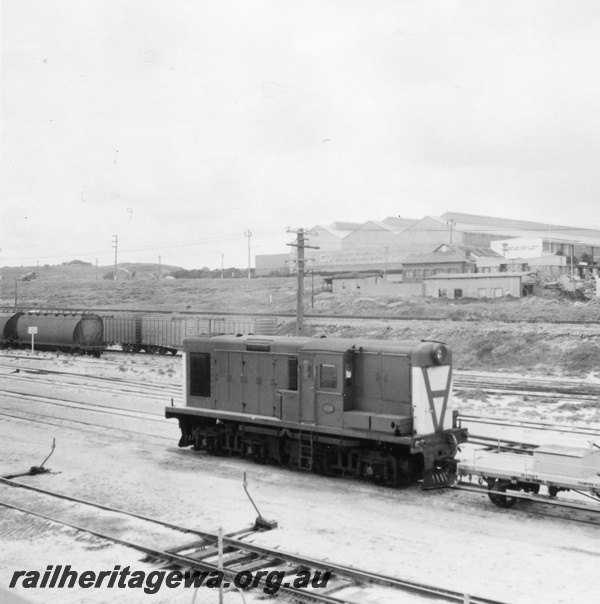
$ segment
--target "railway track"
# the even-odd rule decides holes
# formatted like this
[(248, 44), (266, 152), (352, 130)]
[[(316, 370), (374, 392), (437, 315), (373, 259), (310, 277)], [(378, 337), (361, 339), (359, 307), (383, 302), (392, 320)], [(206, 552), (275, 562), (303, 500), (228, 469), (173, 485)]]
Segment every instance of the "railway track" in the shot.
[[(24, 368), (15, 373), (14, 365), (0, 363), (0, 367), (13, 370), (1, 372), (5, 379), (22, 382), (26, 382), (39, 384), (44, 381), (51, 385), (53, 385), (81, 390), (98, 391), (104, 392), (108, 383), (112, 386), (118, 385), (120, 389), (116, 393), (138, 396), (151, 396), (180, 397), (182, 393), (182, 387), (173, 384), (135, 380), (125, 378), (102, 376), (93, 374), (54, 370), (49, 370), (34, 368)], [(63, 378), (68, 377), (71, 381), (57, 380), (52, 382), (52, 378)]]
[[(283, 573), (280, 593), (291, 597), (292, 601), (315, 602), (327, 604), (363, 604), (377, 601), (381, 594), (366, 593), (375, 586), (401, 594), (414, 594), (420, 597), (445, 602), (469, 602), (473, 604), (502, 604), (497, 600), (475, 596), (433, 585), (419, 583), (373, 572), (335, 564), (327, 560), (320, 560), (285, 551), (277, 547), (266, 547), (247, 541), (256, 534), (256, 529), (246, 529), (220, 539), (218, 534), (193, 529), (120, 509), (43, 489), (12, 480), (0, 478), (0, 483), (6, 487), (25, 489), (50, 498), (93, 508), (127, 517), (165, 529), (192, 536), (194, 540), (169, 548), (150, 546), (112, 535), (62, 519), (6, 501), (0, 501), (0, 505), (26, 515), (34, 516), (104, 540), (131, 548), (145, 555), (144, 562), (150, 562), (163, 568), (211, 572), (221, 570), (226, 580), (231, 583), (241, 573), (254, 573), (253, 587), (266, 587), (266, 576), (271, 572)], [(294, 586), (293, 579), (299, 572), (329, 576), (324, 587), (317, 589), (309, 589)], [(219, 561), (219, 549), (222, 553), (222, 562)]]
[(477, 389), (487, 392), (499, 393), (522, 394), (532, 396), (546, 397), (551, 396), (571, 397), (588, 401), (598, 401), (600, 397), (600, 384), (587, 383), (582, 385), (581, 381), (567, 380), (548, 380), (537, 378), (521, 378), (502, 376), (478, 375), (466, 374), (460, 371), (454, 371), (454, 388)]
[[(267, 313), (255, 312), (213, 311), (180, 310), (134, 309), (110, 308), (94, 309), (77, 307), (79, 308), (61, 308), (43, 309), (45, 311), (75, 313), (89, 312), (101, 315), (108, 313), (172, 316), (174, 314), (186, 316), (219, 317), (223, 316), (232, 317), (271, 317), (285, 319), (296, 319), (296, 314), (292, 312), (271, 312)], [(304, 317), (308, 319), (343, 320), (369, 320), (401, 322), (426, 321), (438, 322), (452, 320), (447, 317), (431, 316), (420, 316), (405, 315), (401, 316), (379, 315), (368, 315), (360, 316), (344, 314), (318, 314), (305, 312)], [(571, 325), (598, 325), (600, 321), (594, 320), (567, 320), (535, 319), (527, 321), (520, 319), (510, 319), (505, 317), (501, 319), (493, 320), (497, 323), (517, 324), (530, 323), (534, 324)], [(478, 318), (461, 318), (459, 322), (467, 322), (472, 323), (482, 321)], [(14, 312), (19, 310), (10, 307), (2, 310)], [(33, 309), (37, 311), (42, 309)]]
[[(0, 393), (5, 399), (16, 401), (16, 406), (3, 406), (0, 416), (32, 423), (36, 423), (53, 426), (77, 426), (72, 428), (96, 433), (100, 430), (108, 430), (128, 434), (163, 439), (173, 443), (175, 436), (163, 432), (169, 424), (162, 414), (145, 411), (135, 411), (103, 405), (95, 405), (28, 393), (14, 392), (3, 389)], [(61, 416), (54, 413), (47, 413), (29, 408), (23, 408), (22, 402), (37, 403), (67, 412), (69, 416)], [(94, 414), (96, 418), (100, 414), (115, 420), (107, 426), (95, 419), (88, 419), (72, 417), (72, 411), (88, 414)], [(126, 422), (131, 421), (137, 423), (141, 420), (145, 422), (149, 422), (148, 426), (156, 426), (156, 432), (147, 432), (127, 427)]]
[(20, 410), (16, 413), (8, 413), (5, 411), (0, 411), (0, 416), (32, 423), (42, 424), (56, 427), (60, 426), (64, 426), (65, 422), (77, 425), (77, 431), (82, 431), (81, 426), (90, 427), (82, 429), (85, 431), (96, 433), (101, 429), (115, 431), (122, 433), (162, 439), (166, 440), (172, 444), (173, 442), (173, 437), (163, 436), (156, 434), (152, 434), (136, 430), (132, 430), (121, 427), (116, 427), (102, 426), (94, 422), (87, 422), (79, 420), (60, 418), (55, 416), (29, 412)]
[(587, 436), (595, 438), (600, 438), (600, 429), (583, 426), (567, 426), (548, 422), (544, 422), (525, 420), (511, 420), (506, 418), (502, 418), (464, 414), (460, 413), (458, 417), (461, 427), (466, 427), (470, 424), (484, 425), (513, 428), (521, 428)]
[[(518, 499), (521, 503), (521, 507), (514, 508), (516, 513), (523, 512), (538, 516), (570, 521), (600, 527), (600, 501), (594, 505), (584, 504), (582, 500), (561, 500), (554, 498), (522, 492), (511, 492), (509, 497)], [(488, 487), (475, 483), (461, 481), (449, 488), (453, 490), (487, 496), (489, 492)]]

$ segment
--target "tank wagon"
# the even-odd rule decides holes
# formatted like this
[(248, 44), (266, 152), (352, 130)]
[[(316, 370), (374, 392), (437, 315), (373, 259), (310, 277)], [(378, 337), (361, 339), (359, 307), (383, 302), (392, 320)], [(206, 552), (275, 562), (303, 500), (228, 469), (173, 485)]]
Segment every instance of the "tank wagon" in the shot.
[(458, 444), (467, 441), (467, 429), (456, 428), (456, 416), (452, 409), (452, 356), (449, 347), (439, 342), (393, 342), (362, 339), (320, 339), (297, 337), (216, 336), (211, 338), (195, 337), (185, 339), (183, 349), (185, 407), (166, 407), (166, 418), (178, 418), (181, 434), (179, 447), (189, 446), (215, 454), (236, 455), (318, 472), (370, 478), (394, 487), (423, 479), (423, 488), (449, 485), (454, 481), (456, 466), (454, 459)]
[(3, 347), (27, 347), (31, 345), (31, 337), (30, 328), (37, 328), (34, 337), (34, 347), (39, 350), (55, 350), (100, 356), (105, 349), (103, 333), (103, 321), (99, 316), (92, 314), (66, 313), (28, 313), (19, 312), (0, 315), (0, 331)]

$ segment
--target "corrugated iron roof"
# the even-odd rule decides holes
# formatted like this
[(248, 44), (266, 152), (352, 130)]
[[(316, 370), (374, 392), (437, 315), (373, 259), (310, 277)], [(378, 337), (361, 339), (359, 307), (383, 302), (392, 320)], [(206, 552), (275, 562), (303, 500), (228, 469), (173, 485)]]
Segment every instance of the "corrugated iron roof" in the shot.
[(495, 278), (518, 277), (531, 276), (535, 274), (535, 271), (531, 271), (527, 272), (509, 272), (487, 273), (442, 273), (429, 277), (425, 277), (424, 280), (443, 279), (461, 279), (470, 278), (474, 279)]

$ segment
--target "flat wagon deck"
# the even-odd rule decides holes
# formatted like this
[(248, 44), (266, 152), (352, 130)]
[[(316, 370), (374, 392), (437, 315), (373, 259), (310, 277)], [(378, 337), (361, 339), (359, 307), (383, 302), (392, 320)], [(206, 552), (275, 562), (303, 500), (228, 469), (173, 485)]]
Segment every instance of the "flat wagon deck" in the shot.
[(507, 491), (520, 491), (536, 495), (542, 486), (546, 488), (550, 498), (555, 498), (559, 492), (572, 490), (594, 497), (600, 498), (600, 446), (595, 444), (587, 448), (558, 445), (547, 445), (526, 449), (517, 449), (510, 451), (489, 448), (474, 450), (471, 459), (459, 462), (457, 471), (462, 483), (466, 477), (470, 481), (474, 476), (487, 482), (490, 500), (499, 507), (512, 507), (519, 497), (507, 495)]

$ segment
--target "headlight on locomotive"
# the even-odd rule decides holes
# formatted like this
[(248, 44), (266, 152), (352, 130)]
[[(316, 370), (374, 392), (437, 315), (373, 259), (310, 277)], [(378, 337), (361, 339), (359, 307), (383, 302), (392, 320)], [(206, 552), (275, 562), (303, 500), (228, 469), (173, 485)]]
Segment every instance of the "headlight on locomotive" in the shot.
[(431, 352), (433, 362), (438, 365), (443, 364), (446, 360), (448, 356), (448, 350), (446, 345), (442, 344), (436, 344), (433, 348)]

